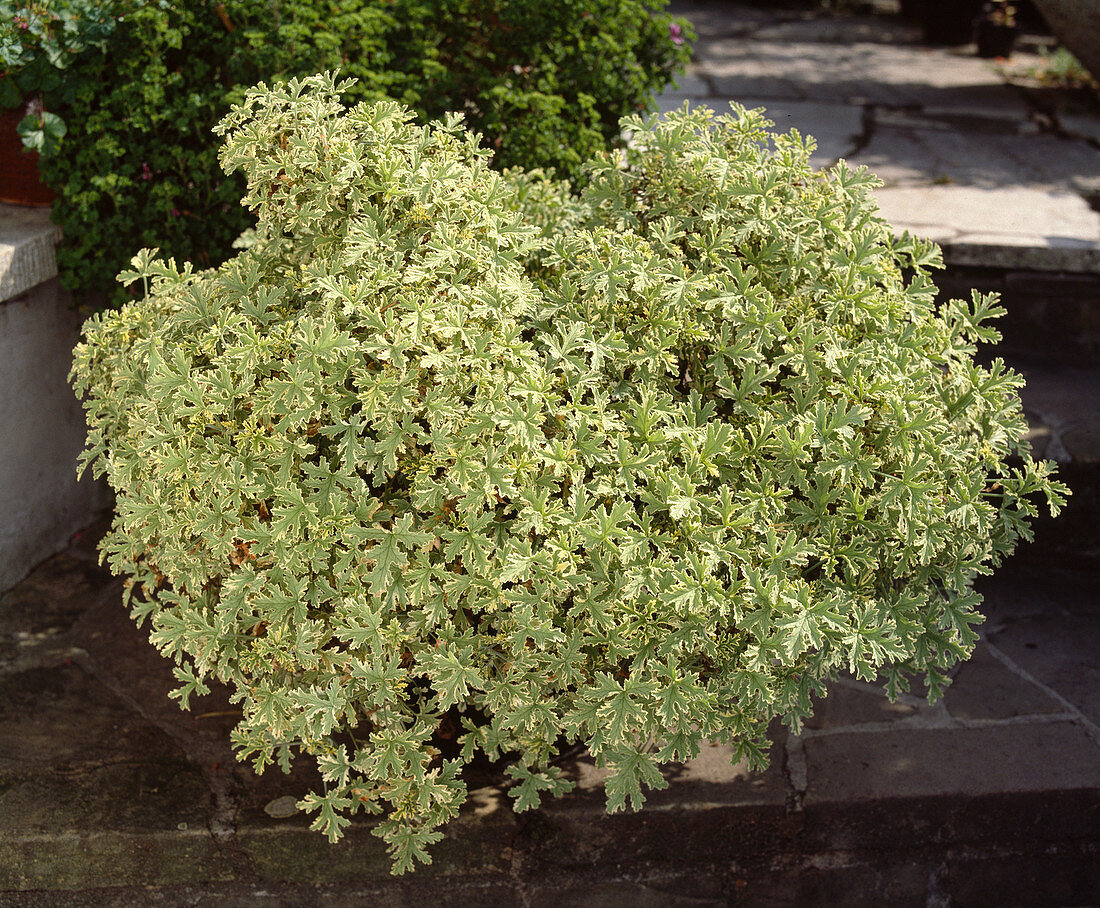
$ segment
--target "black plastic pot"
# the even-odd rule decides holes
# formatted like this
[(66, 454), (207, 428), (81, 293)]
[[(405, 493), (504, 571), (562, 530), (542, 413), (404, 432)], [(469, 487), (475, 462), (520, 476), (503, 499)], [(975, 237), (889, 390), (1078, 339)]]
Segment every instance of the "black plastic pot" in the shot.
[(977, 43), (978, 56), (984, 58), (1008, 58), (1012, 53), (1017, 33), (1016, 27), (998, 24), (985, 20), (979, 20), (976, 25), (975, 32), (975, 39)]
[(906, 20), (918, 22), (923, 21), (925, 11), (927, 4), (927, 0), (900, 0), (900, 15)]
[(937, 45), (957, 45), (969, 43), (973, 39), (974, 21), (982, 11), (982, 0), (930, 0), (925, 3), (923, 14), (924, 38), (927, 43)]

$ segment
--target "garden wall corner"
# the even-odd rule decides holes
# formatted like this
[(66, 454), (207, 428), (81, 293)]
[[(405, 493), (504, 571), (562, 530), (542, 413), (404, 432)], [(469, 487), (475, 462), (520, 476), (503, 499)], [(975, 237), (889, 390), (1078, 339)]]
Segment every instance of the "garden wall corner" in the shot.
[(67, 381), (73, 349), (83, 320), (58, 282), (53, 251), (58, 229), (49, 223), (48, 212), (0, 205), (0, 593), (10, 588), (41, 561), (65, 547), (73, 534), (89, 524), (112, 500), (103, 480), (77, 479), (76, 464), (87, 432), (83, 411)]

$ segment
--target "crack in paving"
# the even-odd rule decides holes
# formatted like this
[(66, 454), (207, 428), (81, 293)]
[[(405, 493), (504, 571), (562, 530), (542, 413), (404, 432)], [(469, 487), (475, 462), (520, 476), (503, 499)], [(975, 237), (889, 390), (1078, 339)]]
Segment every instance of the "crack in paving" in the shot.
[(877, 105), (870, 102), (861, 103), (860, 122), (860, 132), (852, 137), (853, 143), (848, 151), (830, 162), (829, 167), (835, 166), (842, 159), (851, 159), (862, 153), (870, 144), (873, 140), (877, 129)]
[(784, 749), (783, 773), (787, 790), (786, 805), (788, 812), (802, 812), (805, 798), (808, 787), (808, 767), (805, 752), (803, 734), (792, 735), (787, 738)]
[[(805, 728), (797, 737), (800, 743), (810, 739), (850, 734), (882, 733), (903, 729), (982, 729), (1012, 726), (1055, 724), (1061, 722), (1079, 722), (1095, 730), (1096, 734), (1090, 735), (1100, 743), (1100, 728), (1071, 703), (1028, 673), (985, 639), (982, 643), (1011, 671), (1029, 684), (1038, 688), (1065, 708), (1061, 711), (1050, 713), (1033, 713), (997, 718), (962, 718), (951, 715), (943, 698), (931, 705), (926, 700), (907, 693), (902, 694), (893, 702), (921, 710), (913, 715), (878, 721), (856, 723), (821, 729)], [(839, 678), (831, 683), (838, 687), (887, 697), (880, 687), (857, 679)]]

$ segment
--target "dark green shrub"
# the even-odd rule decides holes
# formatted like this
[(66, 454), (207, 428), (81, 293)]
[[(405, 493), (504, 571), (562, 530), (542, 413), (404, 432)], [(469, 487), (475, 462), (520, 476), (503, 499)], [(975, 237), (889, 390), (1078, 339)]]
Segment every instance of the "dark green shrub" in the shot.
[(672, 40), (669, 17), (653, 13), (665, 0), (555, 0), (539, 4), (518, 0), (229, 0), (225, 4), (164, 2), (140, 6), (123, 17), (101, 51), (91, 47), (70, 62), (58, 103), (70, 130), (58, 153), (43, 164), (44, 176), (59, 195), (54, 214), (66, 237), (58, 258), (64, 285), (75, 291), (114, 288), (114, 276), (138, 247), (151, 246), (203, 266), (221, 262), (250, 219), (238, 204), (244, 184), (219, 172), (211, 129), (248, 84), (335, 68), (358, 80), (348, 99), (352, 102), (393, 96), (426, 120), (457, 109), (495, 152), (497, 166), (553, 167), (563, 176), (578, 177), (582, 160), (617, 141), (619, 117), (644, 107), (687, 58), (688, 45)]
[[(467, 127), (482, 135), (498, 166), (555, 169), (561, 178), (580, 178), (583, 163), (619, 140), (619, 119), (630, 113), (651, 108), (653, 94), (663, 89), (689, 57), (688, 24), (675, 19), (677, 37), (669, 32), (674, 20), (656, 13), (667, 5), (664, 0), (560, 0), (534, 3), (511, 0), (411, 0), (399, 5), (394, 68), (407, 74), (405, 94), (393, 96), (414, 109), (421, 118), (436, 119), (452, 109), (464, 114)], [(343, 74), (363, 79), (354, 67), (343, 67)]]
[[(641, 806), (644, 787), (666, 787), (661, 764), (694, 757), (705, 739), (733, 742), (737, 757), (761, 763), (769, 721), (782, 715), (794, 730), (839, 670), (886, 679), (893, 694), (916, 672), (938, 696), (948, 668), (973, 650), (979, 598), (970, 585), (1026, 536), (1037, 496), (1056, 510), (1066, 490), (1025, 453), (1017, 375), (973, 363), (974, 342), (994, 340), (991, 297), (933, 309), (935, 246), (892, 236), (867, 194), (874, 178), (842, 167), (816, 174), (797, 134), (768, 140), (760, 112), (677, 114), (663, 123), (635, 121), (629, 160), (603, 155), (582, 201), (539, 175), (492, 174), (473, 140), (454, 123), (423, 131), (392, 102), (343, 112), (331, 77), (256, 92), (224, 122), (223, 164), (244, 171), (260, 222), (255, 244), (219, 269), (196, 273), (141, 253), (124, 279), (147, 282), (142, 300), (89, 320), (73, 366), (78, 393), (86, 393), (91, 437), (86, 460), (118, 490), (118, 513), (103, 553), (128, 582), (133, 614), (175, 664), (183, 704), (213, 676), (231, 685), (244, 713), (233, 740), (258, 768), (310, 754), (327, 783), (299, 804), (333, 840), (357, 810), (387, 814), (376, 827), (402, 872), (414, 866), (467, 796), (460, 769), (479, 753), (516, 758), (508, 768), (518, 812), (571, 787), (553, 762), (562, 739), (584, 742), (607, 776), (608, 809)], [(444, 758), (435, 735), (460, 720), (460, 754)]]

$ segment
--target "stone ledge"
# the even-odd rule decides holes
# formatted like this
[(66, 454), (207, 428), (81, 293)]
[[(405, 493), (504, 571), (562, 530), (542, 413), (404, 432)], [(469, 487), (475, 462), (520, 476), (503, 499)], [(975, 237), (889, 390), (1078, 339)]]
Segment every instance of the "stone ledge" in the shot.
[(1014, 271), (1100, 273), (1100, 217), (1081, 196), (1055, 187), (1008, 186), (995, 188), (963, 185), (910, 185), (885, 187), (874, 193), (884, 216), (899, 234), (903, 229), (941, 244), (947, 266), (969, 266)]
[[(335, 846), (316, 833), (295, 827), (241, 829), (230, 843), (218, 845), (204, 828), (165, 832), (98, 830), (6, 838), (0, 845), (4, 904), (82, 904), (72, 897), (83, 894), (89, 904), (107, 904), (107, 894), (125, 887), (170, 893), (200, 887), (211, 891), (211, 901), (182, 904), (224, 904), (215, 895), (239, 884), (258, 888), (232, 904), (253, 905), (288, 887), (377, 888), (391, 893), (407, 886), (441, 900), (434, 904), (471, 904), (446, 897), (457, 889), (503, 889), (501, 905), (552, 904), (522, 899), (522, 894), (561, 889), (561, 881), (582, 880), (608, 890), (609, 901), (567, 901), (566, 905), (617, 905), (632, 883), (662, 877), (666, 885), (698, 899), (711, 894), (694, 888), (706, 880), (715, 890), (748, 889), (756, 898), (748, 904), (883, 904), (921, 904), (930, 868), (945, 867), (959, 875), (949, 889), (963, 888), (975, 865), (994, 868), (1006, 859), (1030, 871), (1041, 867), (1044, 856), (1067, 855), (1076, 878), (1065, 894), (1051, 888), (1058, 877), (1014, 881), (981, 904), (1033, 904), (1092, 904), (1083, 897), (1100, 883), (1093, 818), (1097, 804), (1097, 789), (968, 797), (894, 798), (821, 805), (793, 814), (778, 808), (702, 808), (689, 804), (676, 811), (606, 816), (596, 809), (540, 812), (532, 816), (459, 817), (444, 830), (444, 839), (433, 848), (433, 863), (402, 879), (391, 878), (385, 847), (366, 824), (355, 824)], [(817, 871), (843, 868), (834, 900), (767, 900), (788, 887), (814, 887)], [(746, 904), (717, 898), (704, 905)], [(885, 863), (889, 868), (883, 875), (872, 872)]]
[(1009, 243), (981, 242), (979, 238), (963, 238), (956, 240), (947, 240), (941, 243), (945, 263), (948, 267), (957, 266), (971, 266), (1009, 270), (1031, 270), (1039, 272), (1063, 272), (1087, 274), (1100, 274), (1100, 244), (1073, 246), (1043, 245), (1013, 245)]
[(0, 303), (9, 300), (58, 275), (55, 248), (61, 237), (61, 229), (50, 222), (50, 210), (0, 204)]

